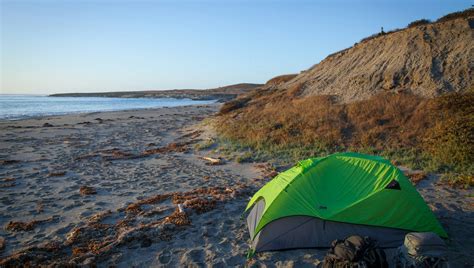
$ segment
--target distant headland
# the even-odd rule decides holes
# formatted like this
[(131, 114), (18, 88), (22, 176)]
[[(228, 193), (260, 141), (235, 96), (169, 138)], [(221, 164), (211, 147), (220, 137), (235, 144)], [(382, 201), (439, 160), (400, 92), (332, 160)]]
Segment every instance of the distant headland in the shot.
[(194, 100), (210, 100), (227, 101), (236, 97), (237, 95), (248, 92), (263, 85), (260, 84), (243, 83), (209, 89), (185, 89), (163, 90), (139, 91), (106, 92), (88, 93), (59, 93), (49, 95), (52, 97), (105, 97), (128, 98), (188, 98)]

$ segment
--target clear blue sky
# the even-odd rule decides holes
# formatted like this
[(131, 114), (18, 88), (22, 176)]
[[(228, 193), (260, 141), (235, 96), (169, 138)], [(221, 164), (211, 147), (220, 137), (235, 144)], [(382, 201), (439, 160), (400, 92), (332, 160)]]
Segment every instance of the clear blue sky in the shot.
[(209, 88), (243, 82), (263, 83), (274, 76), (287, 73), (294, 73), (308, 68), (329, 54), (352, 45), (364, 37), (380, 31), (381, 25), (387, 30), (406, 26), (411, 21), (422, 18), (435, 19), (448, 13), (471, 7), (472, 1), (448, 0), (417, 1), (413, 0), (391, 1), (154, 1), (113, 1), (109, 0), (83, 1), (68, 0), (62, 1), (1, 1), (1, 93), (31, 93), (42, 94), (58, 92), (80, 92), (185, 88)]

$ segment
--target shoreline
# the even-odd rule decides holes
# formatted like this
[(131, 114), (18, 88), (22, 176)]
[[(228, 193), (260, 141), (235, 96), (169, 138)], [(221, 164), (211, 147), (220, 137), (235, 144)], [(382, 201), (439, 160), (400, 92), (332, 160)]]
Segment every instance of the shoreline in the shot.
[[(195, 100), (188, 98), (169, 98), (165, 97), (161, 98), (152, 98), (148, 97), (134, 98), (106, 97), (89, 97), (94, 99), (101, 98), (110, 100), (113, 99), (119, 101), (124, 99), (143, 100), (177, 101), (185, 102), (183, 103), (178, 103), (174, 104), (169, 102), (163, 106), (159, 106), (163, 104), (158, 104), (154, 107), (133, 108), (135, 107), (125, 108), (111, 108), (109, 107), (104, 110), (95, 110), (99, 108), (97, 108), (88, 110), (74, 111), (45, 112), (41, 114), (26, 115), (22, 114), (18, 115), (11, 115), (10, 117), (0, 118), (0, 122), (7, 121), (15, 121), (27, 119), (41, 119), (45, 117), (65, 116), (70, 115), (77, 115), (93, 113), (105, 113), (109, 112), (132, 111), (136, 111), (152, 109), (169, 108), (186, 106), (207, 105), (220, 105), (221, 103), (219, 99), (199, 100)], [(17, 97), (37, 97), (39, 96), (28, 95), (11, 95)], [(59, 99), (64, 97), (40, 96), (40, 97), (55, 98)], [(83, 97), (77, 97), (80, 99), (83, 101)], [(14, 114), (19, 112), (14, 110)], [(65, 97), (69, 99), (74, 97)], [(8, 94), (3, 96), (9, 96)]]
[(22, 118), (12, 119), (0, 118), (0, 123), (11, 122), (15, 122), (25, 120), (43, 120), (49, 118), (59, 117), (66, 116), (84, 116), (96, 114), (100, 113), (127, 112), (137, 112), (149, 110), (168, 109), (178, 107), (182, 107), (205, 106), (218, 106), (223, 105), (215, 100), (217, 102), (206, 104), (197, 104), (177, 106), (168, 106), (148, 108), (134, 108), (122, 110), (110, 110), (104, 111), (74, 112), (58, 114), (41, 115), (31, 116), (26, 117)]
[[(314, 266), (319, 265), (327, 249), (304, 249), (259, 253), (251, 260), (246, 260), (249, 238), (245, 218), (240, 218), (250, 197), (272, 177), (268, 163), (239, 163), (224, 156), (218, 145), (198, 150), (199, 144), (207, 143), (215, 137), (207, 122), (218, 110), (220, 103), (208, 105), (198, 105), (78, 114), (25, 119), (14, 121), (0, 120), (0, 204), (0, 241), (4, 239), (4, 248), (0, 250), (0, 263), (18, 264), (29, 261), (31, 265), (48, 264), (71, 264), (127, 267), (132, 266), (164, 266), (214, 265), (228, 266), (241, 265)], [(468, 190), (455, 190), (437, 184), (438, 178), (434, 173), (415, 186), (449, 233), (450, 259), (457, 265), (469, 264), (474, 257), (469, 250), (474, 244), (473, 215), (469, 213), (472, 202)], [(187, 204), (185, 217), (176, 213), (177, 203)], [(202, 157), (221, 158), (221, 165), (212, 165)]]

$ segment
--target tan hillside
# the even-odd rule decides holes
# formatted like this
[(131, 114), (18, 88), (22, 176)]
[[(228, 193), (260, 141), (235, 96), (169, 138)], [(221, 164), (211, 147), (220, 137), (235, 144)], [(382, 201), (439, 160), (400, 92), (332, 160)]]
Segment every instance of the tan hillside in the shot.
[(329, 56), (320, 63), (297, 75), (283, 75), (270, 79), (265, 85), (222, 105), (216, 127), (217, 131), (223, 138), (243, 148), (250, 148), (269, 159), (286, 157), (291, 162), (308, 157), (342, 151), (359, 151), (386, 156), (403, 164), (431, 171), (452, 172), (464, 175), (450, 177), (453, 185), (474, 185), (474, 142), (474, 87), (473, 83), (474, 51), (474, 8), (461, 12), (450, 14), (433, 23), (421, 20), (411, 23), (408, 28), (384, 34), (378, 34), (365, 39), (353, 47)]
[[(474, 53), (474, 11), (465, 11), (463, 17), (442, 22), (421, 25), (377, 36), (361, 42), (352, 47), (329, 56), (318, 64), (285, 83), (277, 87), (281, 89), (297, 90), (299, 96), (324, 95), (337, 95), (343, 102), (366, 99), (382, 91), (395, 91), (406, 90), (423, 97), (433, 97), (448, 92), (461, 92), (471, 86), (473, 81)], [(273, 83), (268, 87), (276, 87)]]

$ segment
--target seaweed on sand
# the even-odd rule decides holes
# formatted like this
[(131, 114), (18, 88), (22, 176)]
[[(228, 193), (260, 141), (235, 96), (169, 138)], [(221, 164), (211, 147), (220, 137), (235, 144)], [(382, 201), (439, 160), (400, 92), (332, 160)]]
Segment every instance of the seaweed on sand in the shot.
[(427, 174), (423, 172), (417, 172), (415, 173), (411, 173), (405, 174), (409, 179), (413, 185), (416, 185), (423, 180), (427, 178)]
[(21, 162), (18, 160), (4, 159), (0, 159), (0, 165), (6, 165), (15, 164)]
[(165, 218), (164, 223), (172, 223), (178, 226), (190, 225), (191, 223), (191, 222), (187, 214), (184, 212), (179, 211), (178, 207), (171, 215)]
[(95, 194), (97, 193), (95, 189), (93, 187), (87, 186), (81, 186), (79, 190), (80, 194), (84, 196), (86, 195), (90, 195)]
[(66, 175), (66, 171), (58, 171), (56, 172), (52, 172), (48, 174), (48, 177), (58, 177)]
[(28, 222), (14, 221), (9, 221), (5, 228), (8, 231), (15, 232), (26, 231), (30, 231), (34, 229), (38, 224), (51, 221), (53, 220), (53, 217), (49, 217), (51, 218), (40, 220), (33, 220)]
[[(15, 266), (28, 264), (32, 266), (48, 265), (52, 266), (71, 265), (91, 265), (117, 251), (119, 247), (135, 243), (143, 247), (148, 246), (157, 241), (170, 241), (175, 233), (191, 224), (190, 212), (202, 213), (216, 208), (218, 204), (233, 199), (246, 191), (246, 186), (241, 183), (232, 188), (220, 187), (200, 188), (185, 192), (175, 192), (157, 195), (141, 200), (115, 212), (108, 210), (89, 217), (85, 222), (74, 228), (66, 235), (66, 239), (55, 247), (44, 245), (26, 249), (0, 260), (0, 266)], [(153, 214), (146, 214), (157, 209), (155, 205), (166, 200), (171, 200), (173, 204), (178, 204), (178, 208), (168, 215), (160, 218), (152, 218)], [(109, 216), (116, 219), (116, 223), (104, 224), (104, 219)], [(164, 211), (160, 206), (158, 212)]]

